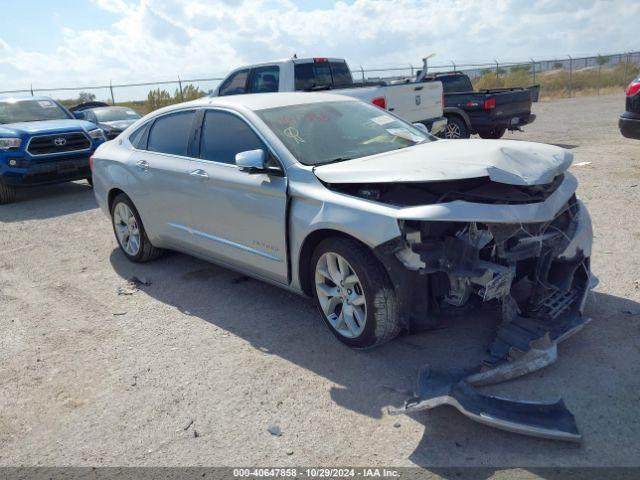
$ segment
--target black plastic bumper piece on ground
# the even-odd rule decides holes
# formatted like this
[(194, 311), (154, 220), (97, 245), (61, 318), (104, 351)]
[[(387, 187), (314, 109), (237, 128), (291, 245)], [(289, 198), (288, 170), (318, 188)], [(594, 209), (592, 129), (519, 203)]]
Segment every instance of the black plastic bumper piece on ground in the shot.
[(577, 441), (581, 439), (573, 416), (566, 407), (562, 399), (552, 402), (527, 402), (482, 395), (464, 380), (471, 372), (463, 370), (435, 371), (427, 368), (420, 371), (417, 396), (407, 401), (403, 409), (392, 411), (390, 413), (408, 413), (448, 405), (452, 406), (469, 418), (483, 424), (515, 433), (556, 440)]

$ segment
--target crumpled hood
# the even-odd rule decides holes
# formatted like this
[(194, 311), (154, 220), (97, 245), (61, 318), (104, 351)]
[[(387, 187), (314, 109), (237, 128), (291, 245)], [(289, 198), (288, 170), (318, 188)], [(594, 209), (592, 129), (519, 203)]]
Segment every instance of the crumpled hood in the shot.
[(516, 185), (534, 185), (550, 183), (556, 176), (569, 168), (573, 159), (573, 154), (566, 149), (546, 144), (509, 140), (492, 140), (471, 139), (467, 140), (440, 140), (394, 151), (347, 161), (315, 167), (314, 172), (319, 179), (328, 183), (372, 183), (441, 181), (483, 177), (488, 177), (494, 182)]
[(49, 133), (60, 133), (76, 131), (86, 131), (95, 129), (97, 127), (90, 122), (76, 119), (62, 119), (60, 120), (52, 120), (14, 123), (0, 125), (0, 136)]
[(110, 129), (124, 130), (137, 121), (139, 119), (134, 119), (132, 120), (121, 120), (104, 122), (100, 122), (99, 125), (101, 127), (106, 127)]

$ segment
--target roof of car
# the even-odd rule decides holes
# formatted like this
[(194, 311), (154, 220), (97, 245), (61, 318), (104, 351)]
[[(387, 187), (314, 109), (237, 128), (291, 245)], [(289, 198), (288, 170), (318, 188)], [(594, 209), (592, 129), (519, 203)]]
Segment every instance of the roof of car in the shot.
[(94, 111), (115, 110), (133, 110), (132, 108), (124, 106), (97, 106), (99, 107), (95, 107), (87, 109), (88, 110)]
[(36, 101), (41, 101), (45, 100), (54, 101), (51, 97), (43, 96), (29, 96), (25, 95), (23, 96), (1, 97), (0, 96), (0, 101), (5, 101), (14, 102), (31, 100)]
[(356, 99), (346, 96), (329, 93), (299, 92), (294, 92), (290, 93), (273, 93), (247, 94), (217, 97), (205, 97), (188, 103), (192, 105), (204, 106), (239, 107), (243, 107), (252, 110), (259, 110), (271, 108), (303, 104), (308, 104), (322, 102), (351, 101), (357, 101)]

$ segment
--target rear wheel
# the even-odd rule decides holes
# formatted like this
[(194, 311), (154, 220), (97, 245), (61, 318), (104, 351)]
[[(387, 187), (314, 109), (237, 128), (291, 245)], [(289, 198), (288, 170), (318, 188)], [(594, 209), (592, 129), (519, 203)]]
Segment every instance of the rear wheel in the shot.
[(370, 348), (386, 342), (397, 336), (400, 331), (395, 291), (383, 267), (375, 256), (364, 246), (356, 241), (344, 238), (329, 238), (319, 244), (312, 257), (312, 281), (316, 303), (325, 322), (333, 333), (340, 341), (353, 348)]
[(16, 194), (16, 190), (13, 186), (0, 183), (0, 204), (6, 204), (11, 203), (15, 201)]
[(506, 127), (496, 127), (489, 130), (479, 131), (478, 130), (478, 134), (481, 138), (486, 139), (497, 139), (501, 138), (504, 134), (506, 130)]
[(153, 246), (149, 240), (139, 215), (132, 201), (125, 194), (119, 194), (113, 201), (111, 209), (113, 227), (116, 238), (121, 249), (128, 259), (134, 262), (141, 263), (149, 261), (159, 257), (164, 251)]
[(459, 117), (455, 116), (447, 117), (447, 124), (443, 130), (439, 135), (443, 138), (448, 139), (466, 139), (470, 137), (470, 133), (465, 122)]

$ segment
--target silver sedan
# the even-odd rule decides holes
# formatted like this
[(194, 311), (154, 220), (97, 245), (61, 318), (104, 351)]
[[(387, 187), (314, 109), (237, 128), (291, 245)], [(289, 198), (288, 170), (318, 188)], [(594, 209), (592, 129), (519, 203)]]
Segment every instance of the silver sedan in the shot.
[(575, 195), (577, 180), (567, 171), (573, 154), (551, 145), (497, 140), (440, 140), (386, 111), (351, 98), (326, 93), (290, 93), (207, 98), (161, 109), (139, 120), (116, 139), (101, 146), (92, 159), (95, 194), (101, 208), (110, 217), (119, 246), (130, 261), (145, 262), (160, 256), (164, 249), (179, 250), (314, 298), (325, 322), (338, 339), (355, 348), (372, 347), (394, 338), (398, 333), (432, 326), (448, 316), (482, 307), (492, 308), (508, 323), (520, 318), (555, 324), (551, 337), (559, 339), (580, 325), (586, 294), (592, 285), (589, 263), (592, 235), (588, 211)]

